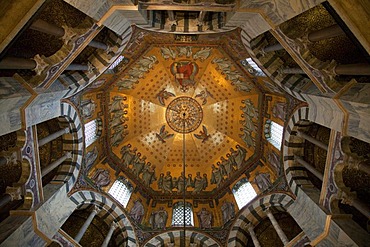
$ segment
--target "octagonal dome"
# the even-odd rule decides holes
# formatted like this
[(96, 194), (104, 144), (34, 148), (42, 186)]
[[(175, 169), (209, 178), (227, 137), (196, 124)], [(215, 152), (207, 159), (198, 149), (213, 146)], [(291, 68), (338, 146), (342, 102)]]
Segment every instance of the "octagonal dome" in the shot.
[[(233, 45), (235, 41), (235, 31), (225, 35), (224, 40), (212, 40), (211, 34), (206, 42), (179, 43), (168, 45), (160, 42), (137, 46), (136, 54), (128, 49), (127, 58), (134, 57), (114, 80), (106, 91), (107, 106), (109, 110), (107, 117), (109, 123), (107, 129), (111, 148), (109, 152), (111, 160), (132, 179), (146, 180), (130, 157), (140, 157), (145, 166), (150, 165), (157, 179), (143, 184), (153, 190), (160, 191), (159, 178), (169, 172), (176, 179), (182, 174), (184, 161), (183, 157), (185, 153), (186, 176), (196, 177), (197, 173), (208, 178), (208, 183), (203, 192), (211, 191), (228, 183), (226, 178), (222, 183), (212, 181), (212, 173), (214, 169), (219, 169), (229, 176), (239, 176), (260, 154), (260, 130), (262, 123), (260, 112), (263, 94), (241, 64), (240, 53), (245, 55), (246, 51), (242, 51)], [(221, 164), (235, 154), (239, 160), (231, 167), (225, 169)], [(187, 190), (192, 193), (193, 188)]]

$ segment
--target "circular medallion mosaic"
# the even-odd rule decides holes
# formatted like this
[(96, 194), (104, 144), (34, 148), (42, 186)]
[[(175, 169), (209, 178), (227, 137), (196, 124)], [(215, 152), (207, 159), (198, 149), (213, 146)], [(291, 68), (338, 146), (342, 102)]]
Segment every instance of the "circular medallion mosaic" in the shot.
[(166, 110), (166, 120), (169, 126), (175, 131), (181, 133), (189, 133), (197, 129), (201, 123), (203, 116), (203, 112), (200, 104), (194, 99), (190, 97), (183, 96), (175, 99), (169, 104)]

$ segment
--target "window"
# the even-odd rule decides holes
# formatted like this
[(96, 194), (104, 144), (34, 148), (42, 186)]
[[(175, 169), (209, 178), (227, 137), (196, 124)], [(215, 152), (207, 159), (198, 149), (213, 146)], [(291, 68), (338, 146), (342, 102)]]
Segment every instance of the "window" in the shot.
[(265, 136), (267, 140), (279, 150), (281, 149), (282, 140), (283, 134), (283, 126), (280, 125), (270, 120), (266, 120), (265, 129)]
[(97, 120), (93, 120), (85, 124), (85, 132), (84, 130), (85, 136), (85, 142), (86, 148), (90, 145), (96, 140), (98, 136), (97, 135), (97, 129), (98, 123), (97, 125)]
[(113, 197), (125, 207), (126, 207), (129, 201), (130, 197), (132, 193), (133, 187), (127, 180), (127, 179), (120, 177), (114, 182), (112, 186), (109, 190), (108, 193)]
[(246, 59), (241, 61), (242, 65), (246, 67), (247, 67), (249, 73), (250, 73), (256, 76), (266, 76), (263, 71), (259, 67), (251, 58), (246, 58)]
[(184, 224), (184, 207), (185, 209), (185, 226), (193, 226), (194, 224), (193, 217), (192, 206), (190, 203), (186, 203), (185, 206), (185, 208), (183, 202), (177, 202), (173, 207), (172, 226), (183, 226)]
[(239, 210), (240, 209), (253, 200), (257, 195), (253, 187), (246, 178), (243, 178), (235, 184), (232, 191), (234, 195), (236, 201), (238, 205)]
[(116, 67), (120, 65), (120, 64), (125, 58), (125, 57), (121, 55), (119, 56), (118, 56), (116, 60), (111, 64), (105, 72), (105, 74), (113, 74), (117, 71), (115, 71)]

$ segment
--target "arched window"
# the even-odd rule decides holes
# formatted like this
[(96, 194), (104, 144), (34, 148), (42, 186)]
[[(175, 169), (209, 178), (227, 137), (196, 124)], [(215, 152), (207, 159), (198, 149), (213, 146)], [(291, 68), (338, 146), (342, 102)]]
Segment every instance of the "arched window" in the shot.
[(246, 178), (243, 178), (235, 184), (232, 190), (233, 193), (239, 209), (240, 209), (243, 207), (255, 198), (257, 195), (253, 187)]
[(183, 226), (184, 224), (184, 209), (185, 211), (185, 226), (193, 226), (194, 224), (192, 208), (192, 205), (186, 201), (185, 208), (183, 202), (179, 202), (175, 204), (174, 203), (173, 209), (172, 222), (172, 226)]
[(94, 141), (98, 139), (102, 132), (102, 120), (99, 118), (96, 119), (89, 122), (84, 125), (85, 129), (84, 131), (85, 135), (85, 146), (86, 148), (91, 145)]
[(118, 72), (117, 69), (117, 68), (121, 67), (121, 63), (124, 62), (122, 63), (126, 63), (128, 62), (127, 57), (126, 59), (123, 55), (119, 55), (121, 56), (118, 56), (116, 60), (111, 64), (105, 72), (105, 74), (115, 74), (113, 73)]
[(246, 67), (247, 67), (248, 72), (252, 74), (253, 75), (257, 76), (261, 76), (265, 77), (266, 76), (260, 67), (250, 58), (246, 58), (246, 59), (241, 61), (242, 65)]
[(128, 179), (121, 177), (119, 177), (113, 184), (111, 188), (109, 189), (108, 193), (113, 197), (125, 207), (126, 207), (128, 203), (133, 190), (133, 187), (129, 181), (126, 180)]
[(280, 125), (270, 120), (266, 120), (265, 128), (264, 133), (265, 131), (265, 138), (274, 146), (279, 150), (281, 149), (282, 140), (283, 134), (283, 126)]

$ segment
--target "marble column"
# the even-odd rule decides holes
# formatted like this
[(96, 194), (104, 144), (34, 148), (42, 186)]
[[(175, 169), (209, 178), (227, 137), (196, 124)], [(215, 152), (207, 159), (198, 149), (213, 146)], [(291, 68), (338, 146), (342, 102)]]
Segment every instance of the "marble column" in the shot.
[(16, 187), (12, 187), (8, 186), (6, 189), (6, 190), (3, 197), (0, 200), (0, 208), (4, 206), (10, 202), (16, 200), (21, 200), (22, 198), (22, 189), (20, 186)]
[(280, 50), (284, 49), (280, 43), (278, 43), (276, 44), (264, 47), (261, 51), (263, 52), (261, 53), (266, 53)]
[(0, 199), (0, 209), (6, 205), (10, 202), (12, 201), (12, 197), (8, 194), (4, 194)]
[(87, 219), (82, 226), (74, 239), (77, 242), (79, 242), (82, 238), (92, 221), (95, 216), (100, 212), (100, 209), (97, 207), (95, 207), (90, 214)]
[(38, 19), (31, 24), (30, 29), (38, 31), (44, 33), (52, 35), (58, 37), (63, 37), (65, 33), (65, 30), (61, 27), (51, 24), (43, 20), (39, 19)]
[(92, 40), (88, 45), (88, 46), (103, 50), (108, 50), (109, 48), (109, 46), (103, 43), (96, 41)]
[(360, 159), (350, 156), (347, 157), (347, 162), (348, 166), (350, 169), (359, 170), (366, 173), (370, 175), (370, 160), (368, 159)]
[[(331, 26), (330, 26), (310, 33), (305, 36), (308, 41), (311, 42), (315, 42), (334, 37), (340, 36), (345, 34), (343, 30), (339, 27), (340, 26), (336, 24)], [(279, 43), (272, 45), (262, 48), (262, 53), (266, 53), (274, 51), (276, 51), (284, 49), (280, 43)]]
[[(61, 38), (65, 36), (65, 29), (49, 23), (40, 19), (39, 19), (35, 21), (34, 21), (30, 27), (30, 29), (55, 36), (59, 38)], [(88, 45), (88, 46), (104, 50), (108, 50), (109, 47), (105, 44), (97, 41), (92, 40)]]
[(343, 35), (345, 35), (344, 31), (341, 29), (339, 25), (336, 24), (316, 31), (314, 31), (308, 34), (308, 40), (312, 42), (321, 41), (319, 40), (327, 39)]
[(285, 246), (286, 245), (290, 242), (289, 241), (285, 234), (278, 223), (273, 215), (269, 209), (266, 209), (265, 212), (270, 220), (279, 237)]
[[(370, 64), (364, 64), (366, 63), (362, 64), (354, 64), (338, 65), (334, 67), (333, 72), (334, 75), (359, 75), (366, 76), (370, 75)], [(297, 67), (291, 67), (289, 68), (284, 68), (280, 69), (280, 73), (287, 74), (305, 74), (305, 73), (301, 68)]]
[(49, 135), (46, 137), (38, 141), (39, 146), (42, 146), (56, 139), (64, 134), (69, 133), (70, 133), (69, 128), (70, 127), (65, 127), (67, 128), (58, 131), (54, 133)]
[(35, 60), (31, 59), (22, 58), (10, 57), (4, 57), (0, 62), (0, 69), (19, 69), (32, 70), (36, 68), (37, 64)]
[(336, 66), (334, 70), (336, 74), (341, 75), (362, 75), (366, 76), (370, 75), (370, 64), (362, 63), (364, 64), (350, 64), (340, 65)]
[(327, 151), (328, 149), (328, 145), (327, 145), (320, 141), (308, 135), (302, 131), (298, 130), (297, 131), (297, 135), (321, 148)]
[(58, 159), (50, 164), (45, 168), (41, 171), (42, 177), (43, 177), (53, 170), (54, 169), (61, 164), (66, 160), (73, 157), (71, 152), (66, 152), (63, 156)]
[(255, 247), (261, 247), (261, 246), (254, 231), (254, 227), (250, 222), (247, 226), (247, 229), (252, 239), (253, 243)]
[(285, 74), (305, 74), (305, 73), (301, 68), (297, 67), (291, 67), (287, 68), (287, 67), (285, 68), (281, 68), (279, 71), (280, 73)]
[(305, 167), (308, 171), (309, 171), (319, 179), (322, 181), (323, 181), (323, 174), (321, 173), (317, 170), (310, 164), (304, 160), (301, 156), (295, 155), (294, 156), (294, 160)]
[(108, 233), (103, 242), (101, 246), (103, 247), (107, 247), (112, 236), (114, 231), (118, 226), (118, 224), (114, 222), (112, 222), (111, 226)]
[(350, 195), (344, 192), (345, 191), (340, 191), (338, 194), (339, 199), (341, 199), (341, 201), (343, 204), (347, 204), (354, 207), (366, 217), (369, 219), (370, 219), (370, 210), (369, 206), (358, 199), (354, 193), (354, 195)]
[(91, 68), (90, 67), (89, 65), (79, 64), (71, 64), (64, 70), (69, 71), (87, 71)]
[(8, 164), (8, 159), (5, 157), (1, 156), (0, 159), (0, 166), (3, 166)]

